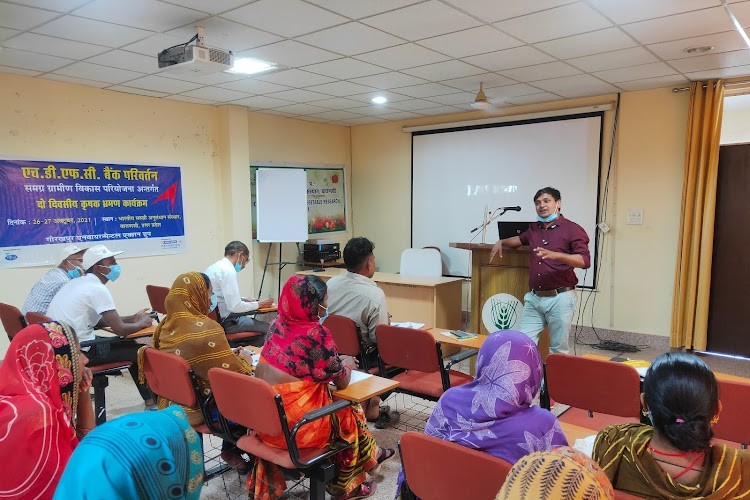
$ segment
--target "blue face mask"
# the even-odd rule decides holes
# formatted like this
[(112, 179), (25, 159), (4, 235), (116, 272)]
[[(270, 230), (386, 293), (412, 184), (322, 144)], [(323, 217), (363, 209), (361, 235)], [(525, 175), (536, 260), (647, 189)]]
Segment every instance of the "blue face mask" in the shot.
[(240, 263), (238, 262), (234, 264), (235, 271), (238, 273), (242, 270), (242, 267)]
[(210, 307), (208, 312), (210, 313), (211, 312), (215, 310), (217, 306), (217, 297), (216, 295), (212, 293), (211, 298)]
[(546, 223), (554, 221), (558, 216), (558, 214), (559, 213), (555, 212), (546, 217), (542, 217), (538, 215), (537, 216), (537, 220), (540, 222)]
[[(110, 271), (106, 276), (108, 280), (113, 282), (120, 277), (121, 273), (121, 267), (118, 263), (113, 265), (109, 266)], [(106, 267), (108, 266), (103, 266)]]
[(80, 268), (76, 267), (72, 269), (67, 270), (67, 274), (70, 279), (75, 279), (81, 277), (82, 275)]
[(329, 315), (328, 308), (321, 305), (319, 305), (319, 307), (324, 309), (325, 310), (325, 314), (323, 316), (319, 316), (319, 324), (321, 324), (322, 325), (325, 320)]

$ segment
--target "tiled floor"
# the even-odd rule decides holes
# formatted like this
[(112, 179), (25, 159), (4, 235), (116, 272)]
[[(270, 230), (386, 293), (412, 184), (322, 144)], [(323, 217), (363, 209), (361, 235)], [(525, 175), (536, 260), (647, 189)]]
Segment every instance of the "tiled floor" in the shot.
[[(593, 353), (611, 356), (618, 356), (651, 361), (668, 349), (666, 338), (644, 335), (636, 336), (608, 331), (598, 331), (599, 335), (609, 340), (625, 341), (638, 344), (642, 349), (636, 353), (605, 351), (597, 349), (590, 345), (597, 340), (592, 330), (583, 328), (578, 336), (578, 344), (573, 337), (570, 338), (571, 351), (578, 355)], [(385, 402), (401, 412), (401, 419), (395, 428), (380, 430), (370, 426), (372, 432), (380, 446), (396, 448), (400, 434), (406, 430), (421, 430), (434, 404), (411, 396), (395, 395)], [(127, 373), (122, 377), (111, 377), (107, 391), (109, 419), (115, 418), (119, 415), (144, 410), (134, 384)], [(245, 476), (241, 477), (233, 470), (211, 480), (203, 488), (201, 499), (247, 498), (244, 486)], [(390, 500), (394, 497), (397, 477), (400, 469), (400, 461), (398, 455), (383, 465), (381, 472), (376, 476), (377, 490), (372, 499)], [(750, 378), (750, 359), (734, 359), (710, 355), (700, 355), (714, 371), (736, 375)], [(207, 451), (212, 447), (216, 448), (221, 443), (211, 443), (206, 438)], [(295, 493), (289, 498), (307, 498), (306, 492), (299, 494)], [(461, 369), (468, 368), (465, 361)], [(209, 466), (219, 460), (215, 458)], [(562, 409), (555, 407), (555, 411)]]

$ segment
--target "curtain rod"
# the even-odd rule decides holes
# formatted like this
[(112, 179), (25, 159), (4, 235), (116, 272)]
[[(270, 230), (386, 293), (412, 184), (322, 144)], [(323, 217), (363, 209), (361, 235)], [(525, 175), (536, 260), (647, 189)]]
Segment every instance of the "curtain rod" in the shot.
[[(750, 81), (739, 81), (735, 82), (730, 82), (725, 84), (725, 87), (738, 86), (746, 85), (750, 85)], [(676, 87), (672, 89), (673, 94), (674, 93), (685, 92), (690, 90), (690, 88), (688, 87)], [(703, 87), (707, 86), (704, 83)]]

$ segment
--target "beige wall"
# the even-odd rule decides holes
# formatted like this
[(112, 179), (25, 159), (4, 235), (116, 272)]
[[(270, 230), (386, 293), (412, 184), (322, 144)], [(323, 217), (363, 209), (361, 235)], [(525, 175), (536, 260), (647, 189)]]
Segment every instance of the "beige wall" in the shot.
[[(623, 93), (618, 133), (619, 143), (616, 151), (609, 197), (610, 213), (606, 220), (613, 230), (604, 237), (601, 273), (594, 312), (594, 326), (668, 336), (680, 204), (688, 96), (684, 94), (672, 94), (669, 89)], [(398, 271), (401, 251), (410, 246), (411, 146), (410, 135), (401, 129), (406, 125), (428, 124), (488, 117), (480, 112), (414, 121), (354, 127), (352, 132), (353, 168), (353, 208), (355, 235), (368, 235), (376, 244), (377, 263), (382, 271)], [(500, 110), (497, 115), (517, 114), (613, 102), (614, 95)], [(643, 226), (625, 226), (627, 208), (644, 208), (645, 221)], [(603, 165), (607, 164), (614, 110), (605, 115)], [(581, 324), (590, 325), (590, 308)], [(610, 288), (614, 280), (614, 293)], [(610, 265), (614, 254), (614, 266)], [(611, 297), (615, 305), (610, 307)]]
[[(250, 164), (261, 164), (271, 162), (278, 163), (301, 164), (315, 166), (333, 165), (345, 167), (347, 205), (346, 212), (349, 219), (348, 231), (315, 236), (319, 239), (331, 239), (339, 242), (342, 250), (345, 242), (351, 237), (351, 198), (350, 137), (350, 127), (324, 125), (311, 122), (255, 113), (248, 113)], [(255, 291), (260, 285), (262, 272), (269, 246), (268, 243), (253, 243), (254, 253)], [(278, 296), (278, 266), (270, 266), (265, 279), (262, 292), (263, 297)], [(284, 243), (282, 247), (282, 261), (297, 262), (297, 249), (293, 243)], [(269, 262), (279, 262), (279, 244), (272, 244)], [(281, 271), (282, 283), (296, 271), (295, 266), (287, 266)]]
[[(214, 107), (119, 93), (57, 82), (0, 73), (0, 156), (99, 162), (176, 165), (181, 166), (188, 252), (182, 254), (132, 259), (122, 256), (123, 277), (109, 285), (120, 313), (129, 314), (148, 305), (145, 290), (146, 283), (170, 285), (178, 274), (190, 270), (202, 270), (222, 256), (224, 244), (233, 239), (250, 240), (251, 205), (249, 191), (249, 164), (251, 160), (346, 165), (349, 178), (349, 129), (252, 113), (241, 107)], [(0, 301), (20, 306), (31, 286), (48, 268), (0, 270)], [(257, 289), (261, 257), (254, 256), (254, 266), (239, 275), (241, 289), (251, 296)], [(7, 345), (7, 338), (0, 334), (0, 359)], [(291, 248), (285, 249), (285, 258), (295, 259)], [(348, 234), (338, 233), (335, 238), (345, 242)]]
[[(350, 231), (330, 236), (343, 244), (351, 235), (365, 235), (375, 240), (378, 265), (383, 271), (397, 271), (401, 251), (409, 246), (411, 143), (409, 134), (402, 132), (403, 122), (346, 128), (247, 112), (244, 108), (204, 106), (106, 91), (55, 82), (0, 73), (0, 154), (7, 157), (176, 165), (182, 166), (188, 252), (171, 256), (122, 259), (123, 277), (110, 286), (121, 313), (129, 313), (147, 305), (144, 288), (149, 283), (169, 285), (176, 275), (187, 270), (201, 270), (221, 256), (224, 244), (232, 239), (250, 240), (249, 162), (265, 162), (346, 166)], [(668, 331), (680, 204), (688, 96), (663, 90), (623, 93), (618, 146), (609, 200), (615, 211), (606, 221), (614, 230), (606, 236), (595, 313), (595, 326), (666, 335)], [(32, 268), (0, 271), (0, 301), (21, 305), (29, 288), (47, 269)], [(257, 291), (268, 244), (252, 244), (253, 271), (239, 274), (242, 290)], [(613, 101), (613, 96), (503, 110), (503, 114), (530, 112)], [(644, 208), (644, 226), (625, 226), (626, 208)], [(409, 125), (485, 117), (481, 112), (413, 121)], [(263, 295), (276, 294), (276, 270), (267, 275)], [(283, 260), (296, 260), (294, 244), (284, 245)], [(605, 145), (610, 134), (613, 112), (605, 116)], [(288, 266), (281, 274), (285, 280), (294, 270)], [(0, 354), (8, 344), (0, 334)], [(272, 246), (272, 261), (278, 257), (278, 246)], [(614, 295), (609, 291), (614, 277)]]

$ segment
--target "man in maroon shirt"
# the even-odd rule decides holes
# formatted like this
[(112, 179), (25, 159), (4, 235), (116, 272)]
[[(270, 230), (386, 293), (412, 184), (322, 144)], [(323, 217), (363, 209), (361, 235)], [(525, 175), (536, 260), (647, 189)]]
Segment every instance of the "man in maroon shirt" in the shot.
[(529, 279), (530, 291), (524, 296), (524, 308), (518, 329), (537, 343), (542, 330), (548, 324), (550, 337), (550, 352), (560, 352), (565, 353), (569, 352), (568, 342), (571, 325), (576, 306), (575, 286), (579, 283), (573, 268), (586, 268), (590, 267), (589, 239), (583, 228), (577, 224), (564, 218), (559, 212), (561, 196), (559, 190), (549, 187), (539, 189), (534, 198), (538, 222), (531, 224), (528, 230), (517, 236), (500, 240), (494, 245), (490, 257), (491, 262), (497, 254), (502, 258), (502, 248), (516, 248), (526, 244), (530, 249), (530, 268)]

